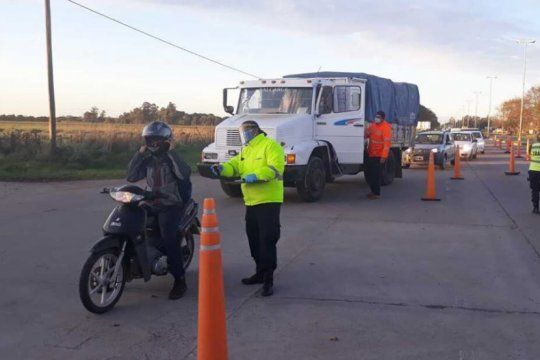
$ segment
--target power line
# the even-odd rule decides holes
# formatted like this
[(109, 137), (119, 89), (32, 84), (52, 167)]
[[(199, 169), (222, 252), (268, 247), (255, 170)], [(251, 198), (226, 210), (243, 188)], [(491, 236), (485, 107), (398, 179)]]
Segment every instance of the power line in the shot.
[(157, 36), (144, 31), (137, 28), (112, 17), (97, 11), (75, 1), (67, 0), (67, 1), (84, 9), (95, 14), (117, 23), (123, 26), (147, 36), (153, 39), (161, 42), (193, 55), (208, 61), (229, 69), (255, 78), (262, 78), (258, 76), (239, 69), (195, 52), (179, 45), (173, 43)]

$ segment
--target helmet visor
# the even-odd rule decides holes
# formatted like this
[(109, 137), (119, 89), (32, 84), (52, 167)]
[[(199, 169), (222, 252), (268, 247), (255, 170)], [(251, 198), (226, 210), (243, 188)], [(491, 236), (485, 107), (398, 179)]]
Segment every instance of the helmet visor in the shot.
[(163, 145), (166, 139), (164, 137), (158, 136), (147, 136), (143, 139), (145, 139), (145, 143), (148, 149), (153, 152), (157, 152)]
[(250, 141), (258, 135), (260, 131), (258, 127), (257, 126), (247, 125), (243, 125), (239, 128), (240, 136), (243, 145), (247, 145)]

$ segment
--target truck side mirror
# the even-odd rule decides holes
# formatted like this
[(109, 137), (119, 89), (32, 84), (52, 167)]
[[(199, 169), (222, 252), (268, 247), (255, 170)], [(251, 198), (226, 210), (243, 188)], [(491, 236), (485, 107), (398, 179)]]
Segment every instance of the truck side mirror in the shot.
[(225, 112), (230, 114), (233, 115), (234, 113), (234, 108), (233, 106), (229, 106), (227, 103), (228, 88), (224, 88), (223, 91), (223, 107)]

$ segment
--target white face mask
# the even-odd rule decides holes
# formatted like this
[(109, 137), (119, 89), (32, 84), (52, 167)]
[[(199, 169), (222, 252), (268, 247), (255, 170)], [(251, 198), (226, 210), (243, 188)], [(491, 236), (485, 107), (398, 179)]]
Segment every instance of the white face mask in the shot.
[(378, 124), (382, 122), (382, 120), (383, 119), (379, 118), (376, 117), (374, 121)]

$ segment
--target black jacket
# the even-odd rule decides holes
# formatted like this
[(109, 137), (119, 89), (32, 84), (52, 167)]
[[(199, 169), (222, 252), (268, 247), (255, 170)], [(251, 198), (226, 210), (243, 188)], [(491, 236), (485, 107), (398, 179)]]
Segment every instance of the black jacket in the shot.
[(159, 192), (168, 196), (168, 199), (160, 199), (155, 202), (165, 206), (174, 205), (185, 203), (191, 198), (192, 192), (192, 186), (190, 178), (191, 173), (191, 169), (183, 159), (172, 150), (160, 155), (154, 155), (147, 151), (144, 153), (137, 152), (129, 163), (126, 181), (132, 182), (136, 182), (146, 178), (147, 186), (147, 190)]

